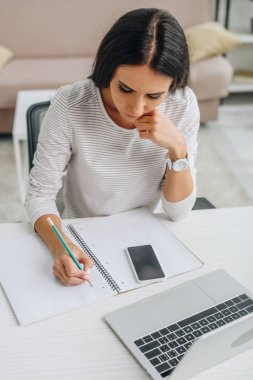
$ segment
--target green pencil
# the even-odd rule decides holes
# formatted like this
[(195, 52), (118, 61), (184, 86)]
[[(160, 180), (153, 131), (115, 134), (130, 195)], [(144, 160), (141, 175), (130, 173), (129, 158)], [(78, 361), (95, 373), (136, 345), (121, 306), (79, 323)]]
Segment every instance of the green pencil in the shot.
[[(48, 217), (47, 220), (50, 225), (57, 236), (64, 247), (67, 251), (69, 255), (78, 268), (79, 270), (83, 270), (83, 267), (78, 261), (74, 255), (66, 242), (60, 233), (50, 217)], [(91, 286), (93, 285), (87, 280), (85, 281), (88, 281)]]

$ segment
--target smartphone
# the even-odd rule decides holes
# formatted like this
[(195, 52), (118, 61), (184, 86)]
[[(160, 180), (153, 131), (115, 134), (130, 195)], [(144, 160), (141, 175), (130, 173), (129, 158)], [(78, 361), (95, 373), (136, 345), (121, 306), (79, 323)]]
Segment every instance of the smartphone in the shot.
[(151, 245), (143, 245), (139, 246), (128, 247), (126, 250), (131, 265), (137, 281), (140, 282), (152, 282), (164, 280), (166, 277), (161, 265), (153, 248)]

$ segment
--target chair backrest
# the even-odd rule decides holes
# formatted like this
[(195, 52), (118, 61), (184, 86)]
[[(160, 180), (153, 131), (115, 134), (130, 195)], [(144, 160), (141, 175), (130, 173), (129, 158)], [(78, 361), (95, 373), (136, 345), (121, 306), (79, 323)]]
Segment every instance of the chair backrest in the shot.
[(28, 110), (26, 115), (27, 117), (27, 128), (28, 148), (29, 170), (30, 171), (33, 166), (33, 159), (35, 151), (36, 151), (38, 139), (39, 134), (41, 125), (48, 108), (50, 104), (50, 100), (45, 102), (37, 103), (30, 106)]
[[(28, 109), (26, 114), (27, 120), (27, 131), (28, 149), (29, 171), (33, 168), (33, 158), (36, 150), (41, 126), (45, 115), (50, 105), (50, 101), (46, 101), (44, 102), (38, 103), (31, 105)], [(58, 210), (61, 216), (64, 209), (63, 198), (63, 189), (61, 188), (58, 193), (56, 199), (56, 205)], [(64, 177), (63, 180), (64, 182)]]

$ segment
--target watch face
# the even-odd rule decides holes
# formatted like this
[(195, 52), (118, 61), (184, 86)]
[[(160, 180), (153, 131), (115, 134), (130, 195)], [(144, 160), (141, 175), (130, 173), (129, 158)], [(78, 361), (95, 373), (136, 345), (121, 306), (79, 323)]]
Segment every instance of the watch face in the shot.
[(179, 172), (184, 171), (188, 166), (188, 160), (186, 159), (179, 159), (173, 163), (173, 170)]

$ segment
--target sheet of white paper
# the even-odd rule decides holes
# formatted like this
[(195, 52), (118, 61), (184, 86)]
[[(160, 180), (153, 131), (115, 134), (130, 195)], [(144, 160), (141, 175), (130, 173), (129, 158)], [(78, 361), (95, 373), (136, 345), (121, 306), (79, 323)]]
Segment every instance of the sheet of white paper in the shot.
[(30, 235), (25, 237), (14, 239), (5, 239), (1, 240), (0, 258), (0, 281), (5, 292), (20, 324), (24, 325), (55, 315), (71, 310), (76, 309), (112, 295), (113, 293), (95, 269), (92, 274), (93, 280), (93, 287), (87, 284), (83, 284), (78, 286), (65, 286), (56, 279), (52, 273), (53, 257), (45, 245), (38, 236)]
[[(111, 289), (103, 277), (95, 267), (91, 273), (93, 287), (86, 284), (68, 287), (62, 284), (53, 277), (52, 270), (53, 258), (47, 247), (36, 234), (14, 239), (2, 239), (0, 243), (0, 281), (20, 324), (24, 325), (55, 315), (84, 306), (117, 293)], [(123, 291), (134, 289), (143, 285), (137, 283), (134, 277), (125, 252), (126, 247), (137, 245), (151, 244), (155, 249), (168, 277), (198, 268), (203, 265), (200, 261), (145, 209), (141, 208), (112, 216), (106, 217), (87, 218), (79, 224), (75, 224), (75, 228), (80, 235)]]
[(140, 208), (115, 215), (106, 217), (87, 218), (79, 224), (73, 224), (74, 228), (101, 262), (118, 284), (122, 291), (130, 290), (142, 286), (144, 286), (136, 281), (128, 260), (125, 250), (128, 246), (133, 246), (151, 244), (155, 250), (165, 271), (167, 278), (189, 271), (196, 269), (202, 266), (202, 262), (181, 243), (174, 235), (169, 232), (167, 228), (157, 221), (153, 215), (147, 210), (143, 208)]

